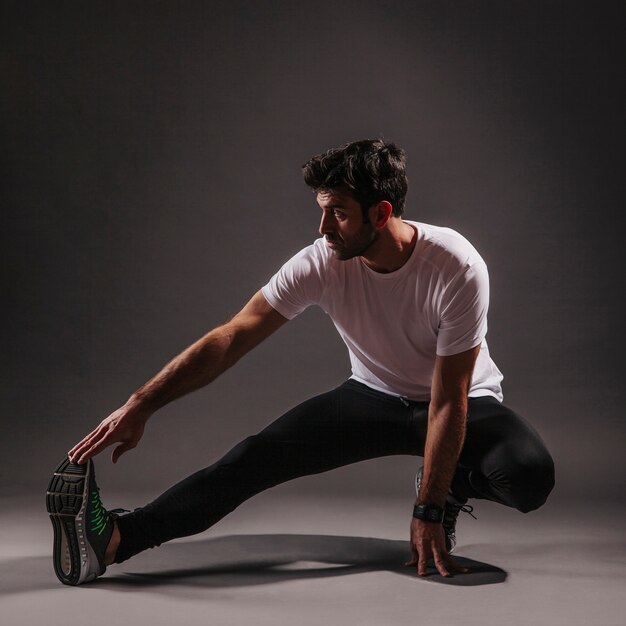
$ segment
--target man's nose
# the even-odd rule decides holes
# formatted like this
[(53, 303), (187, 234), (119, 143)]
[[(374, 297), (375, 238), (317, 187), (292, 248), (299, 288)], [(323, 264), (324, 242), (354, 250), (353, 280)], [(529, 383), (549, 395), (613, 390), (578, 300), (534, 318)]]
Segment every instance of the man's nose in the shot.
[(325, 235), (333, 231), (333, 220), (332, 216), (323, 212), (320, 224), (319, 231), (321, 235)]

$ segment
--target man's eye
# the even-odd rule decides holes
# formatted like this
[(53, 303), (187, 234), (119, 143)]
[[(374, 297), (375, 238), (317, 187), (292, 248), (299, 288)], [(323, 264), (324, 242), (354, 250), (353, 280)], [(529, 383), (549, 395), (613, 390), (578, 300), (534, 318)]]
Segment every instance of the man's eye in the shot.
[(345, 217), (344, 214), (340, 211), (335, 211), (337, 210), (333, 211), (334, 217), (338, 219), (342, 219)]

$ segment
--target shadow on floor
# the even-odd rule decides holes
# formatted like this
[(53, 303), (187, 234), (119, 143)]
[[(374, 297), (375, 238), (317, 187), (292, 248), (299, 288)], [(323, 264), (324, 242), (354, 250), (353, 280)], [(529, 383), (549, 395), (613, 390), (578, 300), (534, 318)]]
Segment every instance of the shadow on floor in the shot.
[[(386, 571), (418, 579), (415, 568), (403, 566), (408, 557), (408, 545), (406, 541), (343, 536), (281, 534), (277, 535), (233, 535), (188, 542), (169, 543), (156, 550), (143, 553), (131, 561), (109, 569), (105, 576), (88, 585), (90, 589), (117, 589), (158, 588), (161, 593), (174, 586), (217, 588), (238, 587), (331, 577), (379, 571)], [(0, 595), (46, 589), (58, 588), (59, 584), (54, 575), (50, 556), (6, 560), (0, 563)], [(471, 586), (500, 583), (506, 579), (507, 573), (498, 567), (456, 555), (456, 560), (470, 569), (469, 573), (449, 578), (440, 577), (432, 567), (426, 580), (448, 585)]]

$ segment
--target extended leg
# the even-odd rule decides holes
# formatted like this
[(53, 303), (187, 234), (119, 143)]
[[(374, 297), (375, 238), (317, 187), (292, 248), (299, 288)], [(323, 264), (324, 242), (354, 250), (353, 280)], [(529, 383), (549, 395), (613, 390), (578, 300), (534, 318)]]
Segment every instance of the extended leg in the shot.
[(264, 490), (297, 477), (322, 472), (362, 460), (394, 454), (416, 454), (422, 445), (411, 435), (410, 420), (411, 408), (398, 398), (370, 390), (352, 380), (336, 389), (311, 399), (297, 406), (256, 435), (246, 438), (215, 464), (192, 475), (174, 486), (150, 504), (118, 520), (121, 541), (115, 560), (121, 562), (143, 550), (174, 538), (198, 533), (210, 527), (250, 497)]

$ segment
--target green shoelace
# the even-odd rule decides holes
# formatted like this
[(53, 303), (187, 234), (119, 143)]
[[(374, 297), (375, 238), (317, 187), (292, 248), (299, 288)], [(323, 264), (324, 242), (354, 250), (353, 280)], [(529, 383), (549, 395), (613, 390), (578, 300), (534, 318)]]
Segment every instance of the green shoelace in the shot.
[(91, 498), (90, 502), (92, 506), (91, 525), (92, 523), (91, 531), (95, 532), (99, 535), (102, 535), (107, 525), (108, 519), (108, 514), (106, 510), (102, 505), (98, 489), (97, 488), (91, 492)]

